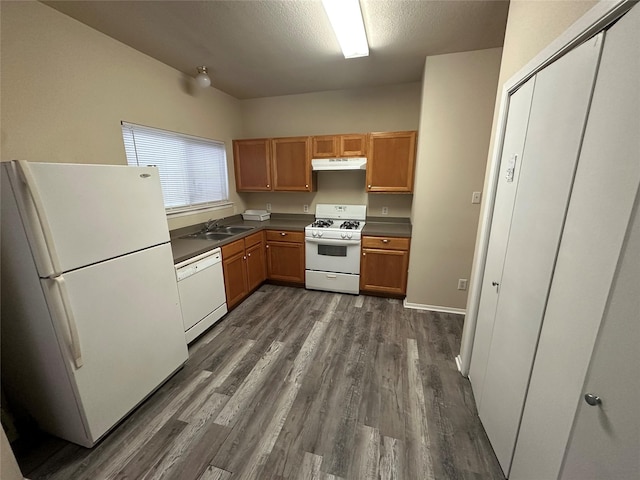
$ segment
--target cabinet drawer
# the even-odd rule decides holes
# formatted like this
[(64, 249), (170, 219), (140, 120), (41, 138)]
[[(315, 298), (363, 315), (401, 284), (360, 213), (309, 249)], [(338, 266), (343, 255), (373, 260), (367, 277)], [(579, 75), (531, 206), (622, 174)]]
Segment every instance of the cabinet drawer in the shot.
[(285, 242), (302, 243), (304, 242), (304, 232), (296, 232), (284, 230), (266, 230), (266, 238), (268, 242), (271, 241)]
[(254, 233), (245, 237), (244, 242), (245, 240), (245, 247), (248, 248), (259, 243), (263, 242), (264, 236), (263, 230), (258, 232)]
[(382, 237), (364, 236), (362, 239), (362, 248), (371, 248), (395, 250), (409, 250), (410, 239), (402, 237)]
[(221, 247), (222, 257), (224, 259), (232, 258), (231, 257), (240, 253), (244, 254), (244, 239), (241, 239), (228, 244)]

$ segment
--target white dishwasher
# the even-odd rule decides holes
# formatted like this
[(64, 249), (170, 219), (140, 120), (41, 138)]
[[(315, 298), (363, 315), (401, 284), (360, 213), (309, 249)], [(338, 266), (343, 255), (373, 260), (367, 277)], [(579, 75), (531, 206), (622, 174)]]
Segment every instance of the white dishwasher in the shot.
[(227, 310), (221, 253), (220, 247), (182, 262), (175, 265), (181, 307), (187, 344), (192, 341), (226, 314)]

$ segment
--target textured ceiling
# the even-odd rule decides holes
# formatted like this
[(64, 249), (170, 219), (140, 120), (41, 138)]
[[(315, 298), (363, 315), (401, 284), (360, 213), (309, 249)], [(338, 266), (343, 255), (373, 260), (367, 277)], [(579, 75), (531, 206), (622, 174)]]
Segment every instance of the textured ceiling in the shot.
[(319, 0), (257, 1), (238, 0), (180, 1), (85, 1), (44, 1), (50, 6), (146, 54), (191, 76), (195, 75), (197, 65), (208, 65), (213, 86), (237, 98), (242, 99), (420, 81), (426, 56), (502, 46), (508, 8), (508, 1), (452, 0), (361, 0), (362, 9), (370, 48), (370, 57), (344, 59)]

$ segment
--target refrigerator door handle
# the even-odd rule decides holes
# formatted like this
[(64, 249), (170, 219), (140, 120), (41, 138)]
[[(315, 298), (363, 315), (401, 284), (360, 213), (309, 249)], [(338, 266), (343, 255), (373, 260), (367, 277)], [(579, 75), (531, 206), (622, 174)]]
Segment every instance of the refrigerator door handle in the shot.
[(83, 364), (82, 355), (78, 331), (68, 294), (64, 278), (62, 275), (53, 278), (59, 291), (62, 304), (62, 308), (70, 334), (71, 344), (70, 346), (74, 362), (77, 369), (79, 369)]
[(58, 275), (62, 272), (60, 266), (54, 246), (52, 233), (44, 212), (43, 203), (29, 164), (26, 160), (18, 160), (16, 163), (18, 167), (18, 171), (23, 182), (26, 186), (33, 203), (38, 221), (44, 240), (45, 246), (53, 268), (53, 276)]

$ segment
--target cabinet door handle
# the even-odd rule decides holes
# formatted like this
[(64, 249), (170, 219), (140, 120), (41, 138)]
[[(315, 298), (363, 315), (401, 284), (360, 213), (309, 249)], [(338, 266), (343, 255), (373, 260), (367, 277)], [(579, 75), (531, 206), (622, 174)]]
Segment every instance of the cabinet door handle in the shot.
[(270, 188), (270, 184), (267, 184), (266, 187), (269, 188)]
[(371, 189), (372, 185), (370, 184), (366, 187), (370, 189)]
[(249, 253), (248, 252), (247, 257), (250, 257), (252, 255)]
[(268, 250), (269, 246), (270, 245), (266, 245), (265, 249), (266, 247)]
[(245, 256), (243, 256), (243, 260), (246, 260), (247, 257)]
[(309, 185), (307, 184), (304, 186), (307, 188), (309, 188)]
[(366, 254), (364, 251), (362, 255), (365, 256), (366, 256)]

